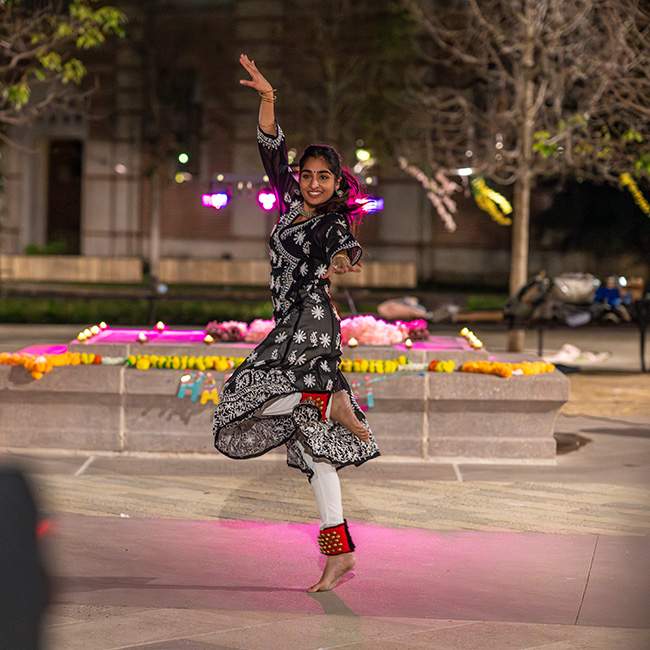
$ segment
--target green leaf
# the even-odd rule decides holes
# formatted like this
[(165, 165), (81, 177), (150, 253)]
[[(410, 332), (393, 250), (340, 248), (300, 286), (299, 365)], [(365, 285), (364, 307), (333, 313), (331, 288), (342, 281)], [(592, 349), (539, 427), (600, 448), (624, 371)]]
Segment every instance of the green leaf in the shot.
[(62, 78), (63, 83), (71, 83), (79, 84), (87, 72), (83, 63), (78, 59), (72, 58), (63, 65)]
[(58, 72), (62, 70), (62, 60), (60, 54), (56, 52), (50, 52), (38, 56), (38, 60), (45, 69)]
[(25, 81), (7, 86), (3, 93), (5, 100), (15, 109), (20, 109), (29, 102), (31, 91), (29, 86)]

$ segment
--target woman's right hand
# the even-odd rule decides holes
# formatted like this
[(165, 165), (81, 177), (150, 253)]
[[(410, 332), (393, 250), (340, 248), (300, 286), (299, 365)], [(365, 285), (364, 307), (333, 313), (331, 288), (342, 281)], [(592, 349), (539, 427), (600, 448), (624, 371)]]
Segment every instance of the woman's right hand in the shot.
[(254, 61), (250, 59), (246, 54), (242, 53), (240, 56), (239, 61), (243, 68), (248, 72), (252, 79), (248, 80), (244, 79), (240, 80), (240, 84), (246, 86), (250, 87), (260, 92), (268, 92), (273, 90), (272, 86), (264, 76), (259, 71), (256, 66)]

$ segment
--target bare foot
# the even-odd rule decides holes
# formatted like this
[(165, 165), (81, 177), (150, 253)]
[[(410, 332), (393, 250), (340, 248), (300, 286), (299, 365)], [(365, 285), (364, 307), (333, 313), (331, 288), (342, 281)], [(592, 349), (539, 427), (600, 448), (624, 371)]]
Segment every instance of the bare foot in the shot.
[(340, 390), (332, 395), (332, 404), (330, 414), (332, 420), (342, 425), (365, 443), (369, 441), (369, 433), (367, 429), (357, 417), (354, 412), (348, 395), (345, 390)]
[(306, 590), (311, 593), (326, 591), (333, 589), (342, 577), (355, 567), (355, 562), (354, 554), (350, 552), (334, 556), (328, 556), (326, 565), (322, 575), (319, 581)]

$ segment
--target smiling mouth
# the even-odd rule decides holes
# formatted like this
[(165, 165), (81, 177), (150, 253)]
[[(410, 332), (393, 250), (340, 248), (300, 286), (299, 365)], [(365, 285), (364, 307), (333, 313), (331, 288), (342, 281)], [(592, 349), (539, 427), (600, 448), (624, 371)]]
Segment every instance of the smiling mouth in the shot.
[(308, 191), (308, 195), (314, 197), (318, 196), (322, 194), (322, 192), (314, 192)]

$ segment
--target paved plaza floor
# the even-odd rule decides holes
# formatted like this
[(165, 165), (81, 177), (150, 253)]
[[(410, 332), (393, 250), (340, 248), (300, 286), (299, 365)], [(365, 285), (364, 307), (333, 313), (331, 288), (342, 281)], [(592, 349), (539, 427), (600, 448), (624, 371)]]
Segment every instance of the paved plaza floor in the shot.
[(610, 347), (609, 366), (570, 376), (572, 395), (556, 425), (557, 465), (434, 464), (388, 457), (341, 472), (345, 509), (358, 550), (354, 576), (332, 592), (308, 595), (304, 589), (320, 575), (323, 558), (317, 553), (315, 508), (309, 485), (301, 474), (287, 468), (281, 455), (236, 462), (218, 456), (82, 454), (40, 450), (4, 450), (1, 461), (26, 468), (43, 512), (53, 523), (43, 542), (55, 592), (44, 632), (50, 650), (109, 650), (140, 648), (163, 650), (274, 649), (406, 649), (411, 648), (493, 650), (648, 650), (650, 640), (650, 375), (639, 375), (635, 333), (631, 330), (620, 340), (604, 337), (581, 347)]

